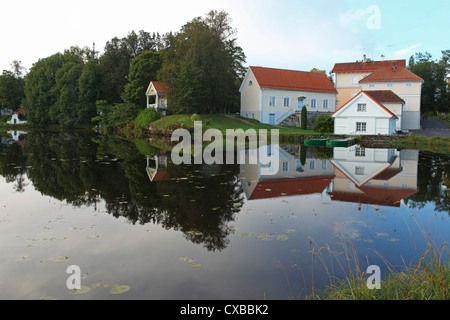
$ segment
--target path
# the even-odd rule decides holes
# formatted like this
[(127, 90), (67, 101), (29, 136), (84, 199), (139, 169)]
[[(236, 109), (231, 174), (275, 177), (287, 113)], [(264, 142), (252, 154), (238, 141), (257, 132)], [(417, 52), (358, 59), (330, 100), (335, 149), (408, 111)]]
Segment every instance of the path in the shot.
[(433, 137), (432, 136), (450, 137), (450, 128), (441, 122), (437, 120), (429, 118), (430, 119), (422, 120), (421, 123), (423, 130), (411, 130), (413, 133), (425, 136)]
[(223, 116), (233, 119), (238, 120), (249, 125), (253, 126), (255, 125), (251, 122), (244, 119), (238, 117), (234, 115), (227, 114), (223, 114)]

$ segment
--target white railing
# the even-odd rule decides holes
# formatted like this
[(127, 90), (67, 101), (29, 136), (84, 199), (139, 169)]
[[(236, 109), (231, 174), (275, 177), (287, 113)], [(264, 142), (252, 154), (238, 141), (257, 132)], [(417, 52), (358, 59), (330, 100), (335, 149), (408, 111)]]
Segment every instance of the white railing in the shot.
[(285, 113), (280, 117), (277, 119), (276, 123), (278, 124), (285, 120), (286, 119), (291, 115), (294, 113), (295, 109), (296, 108), (292, 109), (291, 109)]

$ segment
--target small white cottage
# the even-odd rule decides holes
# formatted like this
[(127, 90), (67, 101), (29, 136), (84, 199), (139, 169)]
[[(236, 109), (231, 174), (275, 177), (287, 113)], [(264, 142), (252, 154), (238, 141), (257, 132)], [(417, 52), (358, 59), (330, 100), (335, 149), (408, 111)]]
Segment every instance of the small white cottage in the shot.
[(404, 101), (391, 91), (362, 91), (353, 98), (332, 115), (335, 120), (335, 126), (334, 133), (340, 135), (391, 135), (395, 133), (397, 128), (402, 126), (397, 124), (400, 119), (403, 108)]
[(12, 124), (14, 125), (19, 124), (23, 124), (27, 123), (27, 121), (23, 121), (19, 119), (19, 114), (20, 113), (16, 112), (12, 114), (11, 119), (12, 120), (7, 121), (8, 124)]
[(148, 88), (146, 92), (147, 100), (147, 108), (153, 108), (160, 112), (164, 115), (167, 113), (168, 109), (167, 97), (168, 91), (168, 85), (162, 82), (156, 81), (151, 81)]

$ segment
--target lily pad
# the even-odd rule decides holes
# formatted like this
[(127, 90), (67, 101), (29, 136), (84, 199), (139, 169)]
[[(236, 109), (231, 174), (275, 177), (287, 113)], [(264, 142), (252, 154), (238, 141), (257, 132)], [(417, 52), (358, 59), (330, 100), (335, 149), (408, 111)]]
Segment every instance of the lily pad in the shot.
[(59, 257), (55, 257), (49, 258), (50, 261), (55, 262), (63, 262), (68, 260), (70, 259), (66, 256), (57, 256)]
[(130, 286), (126, 285), (115, 285), (110, 289), (110, 293), (115, 295), (124, 293), (130, 290), (131, 288)]
[(188, 264), (190, 267), (201, 267), (201, 264), (198, 263), (194, 261)]
[(288, 240), (288, 237), (285, 235), (278, 235), (276, 239), (280, 241), (284, 241)]
[(91, 291), (91, 288), (87, 286), (81, 286), (80, 289), (74, 289), (70, 291), (70, 293), (75, 294), (85, 294)]

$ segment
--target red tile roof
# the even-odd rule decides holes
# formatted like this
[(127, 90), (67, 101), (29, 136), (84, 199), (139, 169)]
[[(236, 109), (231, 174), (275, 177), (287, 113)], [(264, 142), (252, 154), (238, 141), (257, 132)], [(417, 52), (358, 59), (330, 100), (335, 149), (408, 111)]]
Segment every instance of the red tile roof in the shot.
[(318, 193), (322, 193), (335, 177), (333, 176), (315, 176), (317, 177), (294, 178), (289, 179), (269, 180), (259, 181), (257, 185), (249, 197), (249, 200), (273, 198), (278, 197), (285, 196), (302, 195)]
[(369, 91), (364, 91), (365, 93), (375, 100), (380, 103), (387, 102), (392, 102), (405, 103), (405, 101), (392, 91), (390, 90), (371, 90)]
[(337, 93), (336, 89), (326, 75), (327, 74), (299, 71), (289, 70), (258, 67), (250, 67), (250, 68), (259, 84), (261, 88), (267, 88), (287, 90), (304, 91), (322, 92)]
[(387, 60), (385, 61), (359, 62), (347, 63), (336, 63), (332, 71), (334, 73), (344, 73), (365, 72), (373, 72), (381, 68), (390, 67), (395, 63), (399, 68), (406, 68), (406, 60)]
[(396, 207), (400, 207), (401, 200), (402, 200), (411, 196), (418, 192), (417, 190), (401, 189), (393, 189), (378, 187), (359, 187), (360, 190), (364, 192), (364, 194), (357, 193), (335, 192), (328, 193), (333, 201), (338, 201), (358, 203), (367, 204), (387, 206)]
[(367, 94), (367, 93), (371, 91), (360, 91), (356, 96), (351, 99), (340, 108), (334, 112), (331, 116), (333, 116), (340, 111), (345, 107), (346, 107), (353, 101), (362, 94), (366, 95), (368, 97), (373, 101), (380, 107), (390, 114), (393, 117), (397, 118), (398, 117), (394, 114), (388, 109), (378, 101), (374, 99), (371, 95)]
[(168, 85), (165, 83), (158, 81), (152, 81), (152, 83), (155, 89), (158, 93), (168, 93)]
[(423, 81), (423, 79), (413, 73), (404, 67), (397, 66), (394, 68), (392, 64), (388, 67), (382, 68), (375, 71), (371, 74), (363, 79), (359, 81), (360, 83), (379, 82), (388, 82), (409, 81)]

